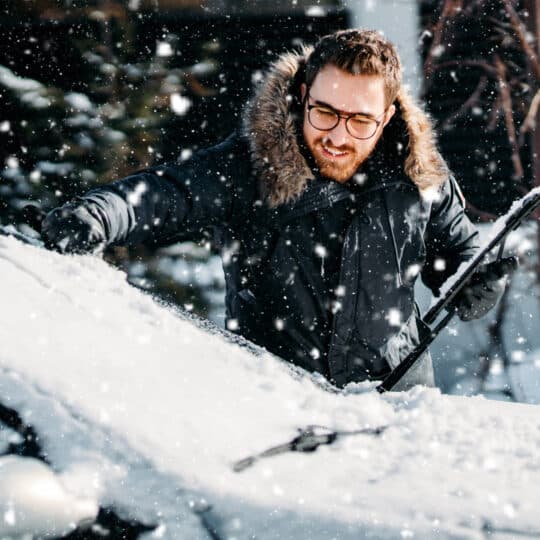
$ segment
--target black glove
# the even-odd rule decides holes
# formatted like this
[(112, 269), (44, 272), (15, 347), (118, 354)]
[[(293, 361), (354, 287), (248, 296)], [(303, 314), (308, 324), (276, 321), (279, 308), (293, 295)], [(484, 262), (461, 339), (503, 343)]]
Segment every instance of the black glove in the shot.
[(41, 234), (46, 247), (62, 253), (99, 253), (106, 247), (106, 238), (101, 222), (82, 203), (69, 203), (61, 207), (55, 209), (48, 213), (43, 221)]
[(480, 266), (471, 277), (467, 285), (458, 294), (452, 302), (451, 307), (456, 310), (460, 319), (464, 321), (468, 321), (482, 317), (497, 304), (505, 289), (505, 282), (503, 278), (513, 273), (516, 269), (518, 265), (518, 261), (517, 257), (509, 257)]

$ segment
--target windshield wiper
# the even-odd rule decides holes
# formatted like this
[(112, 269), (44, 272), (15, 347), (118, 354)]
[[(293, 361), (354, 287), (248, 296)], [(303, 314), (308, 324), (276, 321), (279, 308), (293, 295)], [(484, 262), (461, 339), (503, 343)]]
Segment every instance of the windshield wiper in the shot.
[(330, 445), (340, 438), (347, 436), (362, 435), (371, 435), (378, 436), (382, 434), (386, 428), (386, 426), (347, 431), (343, 430), (333, 430), (323, 426), (311, 425), (304, 428), (299, 428), (299, 434), (289, 442), (272, 447), (258, 454), (243, 459), (234, 463), (232, 467), (235, 472), (241, 472), (251, 466), (257, 461), (262, 458), (270, 457), (284, 453), (291, 452), (314, 452), (320, 445)]

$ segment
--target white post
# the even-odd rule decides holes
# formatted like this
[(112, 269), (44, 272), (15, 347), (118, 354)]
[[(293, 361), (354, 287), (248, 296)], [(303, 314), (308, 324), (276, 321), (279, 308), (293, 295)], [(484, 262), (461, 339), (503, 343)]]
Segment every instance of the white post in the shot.
[(422, 83), (422, 71), (419, 50), (420, 29), (419, 16), (419, 8), (417, 0), (343, 0), (342, 4), (352, 12), (352, 26), (362, 28), (379, 30), (397, 46), (404, 68), (404, 83), (409, 86), (411, 94), (415, 96), (419, 95)]

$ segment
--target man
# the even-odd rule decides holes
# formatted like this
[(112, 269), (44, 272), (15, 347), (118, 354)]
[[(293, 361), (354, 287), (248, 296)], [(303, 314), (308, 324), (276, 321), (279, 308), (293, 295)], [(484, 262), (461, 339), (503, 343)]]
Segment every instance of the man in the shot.
[[(227, 327), (295, 364), (320, 373), (338, 386), (357, 381), (382, 379), (418, 342), (421, 334), (413, 288), (418, 274), (436, 295), (441, 285), (478, 247), (478, 234), (465, 215), (462, 195), (436, 148), (430, 121), (401, 87), (401, 66), (395, 47), (375, 31), (346, 30), (322, 38), (313, 50), (306, 47), (300, 54), (286, 54), (274, 64), (244, 114), (242, 130), (216, 146), (199, 152), (187, 161), (154, 167), (93, 191), (48, 215), (42, 231), (49, 246), (62, 252), (96, 252), (108, 245), (146, 243), (160, 245), (211, 233), (222, 248), (226, 285)], [(509, 265), (502, 262), (483, 273), (455, 305), (463, 319), (478, 317), (494, 306), (503, 289), (501, 280)], [(427, 353), (402, 382), (401, 389), (417, 383), (433, 385), (433, 370)]]

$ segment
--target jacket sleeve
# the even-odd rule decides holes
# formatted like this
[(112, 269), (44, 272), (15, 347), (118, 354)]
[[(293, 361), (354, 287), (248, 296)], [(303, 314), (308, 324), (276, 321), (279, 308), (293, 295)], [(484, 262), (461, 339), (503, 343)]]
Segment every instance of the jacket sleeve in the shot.
[(229, 220), (234, 196), (232, 182), (232, 167), (237, 159), (237, 142), (232, 135), (222, 143), (208, 149), (199, 151), (191, 158), (181, 163), (165, 164), (144, 170), (105, 186), (90, 191), (78, 200), (100, 221), (107, 244), (135, 245), (141, 243), (159, 245), (179, 240), (200, 239), (205, 232), (211, 232), (215, 227), (220, 228)]
[(478, 232), (465, 213), (465, 200), (455, 179), (451, 175), (442, 186), (432, 204), (430, 217), (426, 229), (424, 237), (426, 248), (426, 260), (422, 273), (422, 281), (438, 296), (441, 285), (452, 275), (456, 272), (461, 263), (472, 258), (479, 247), (479, 237)]

